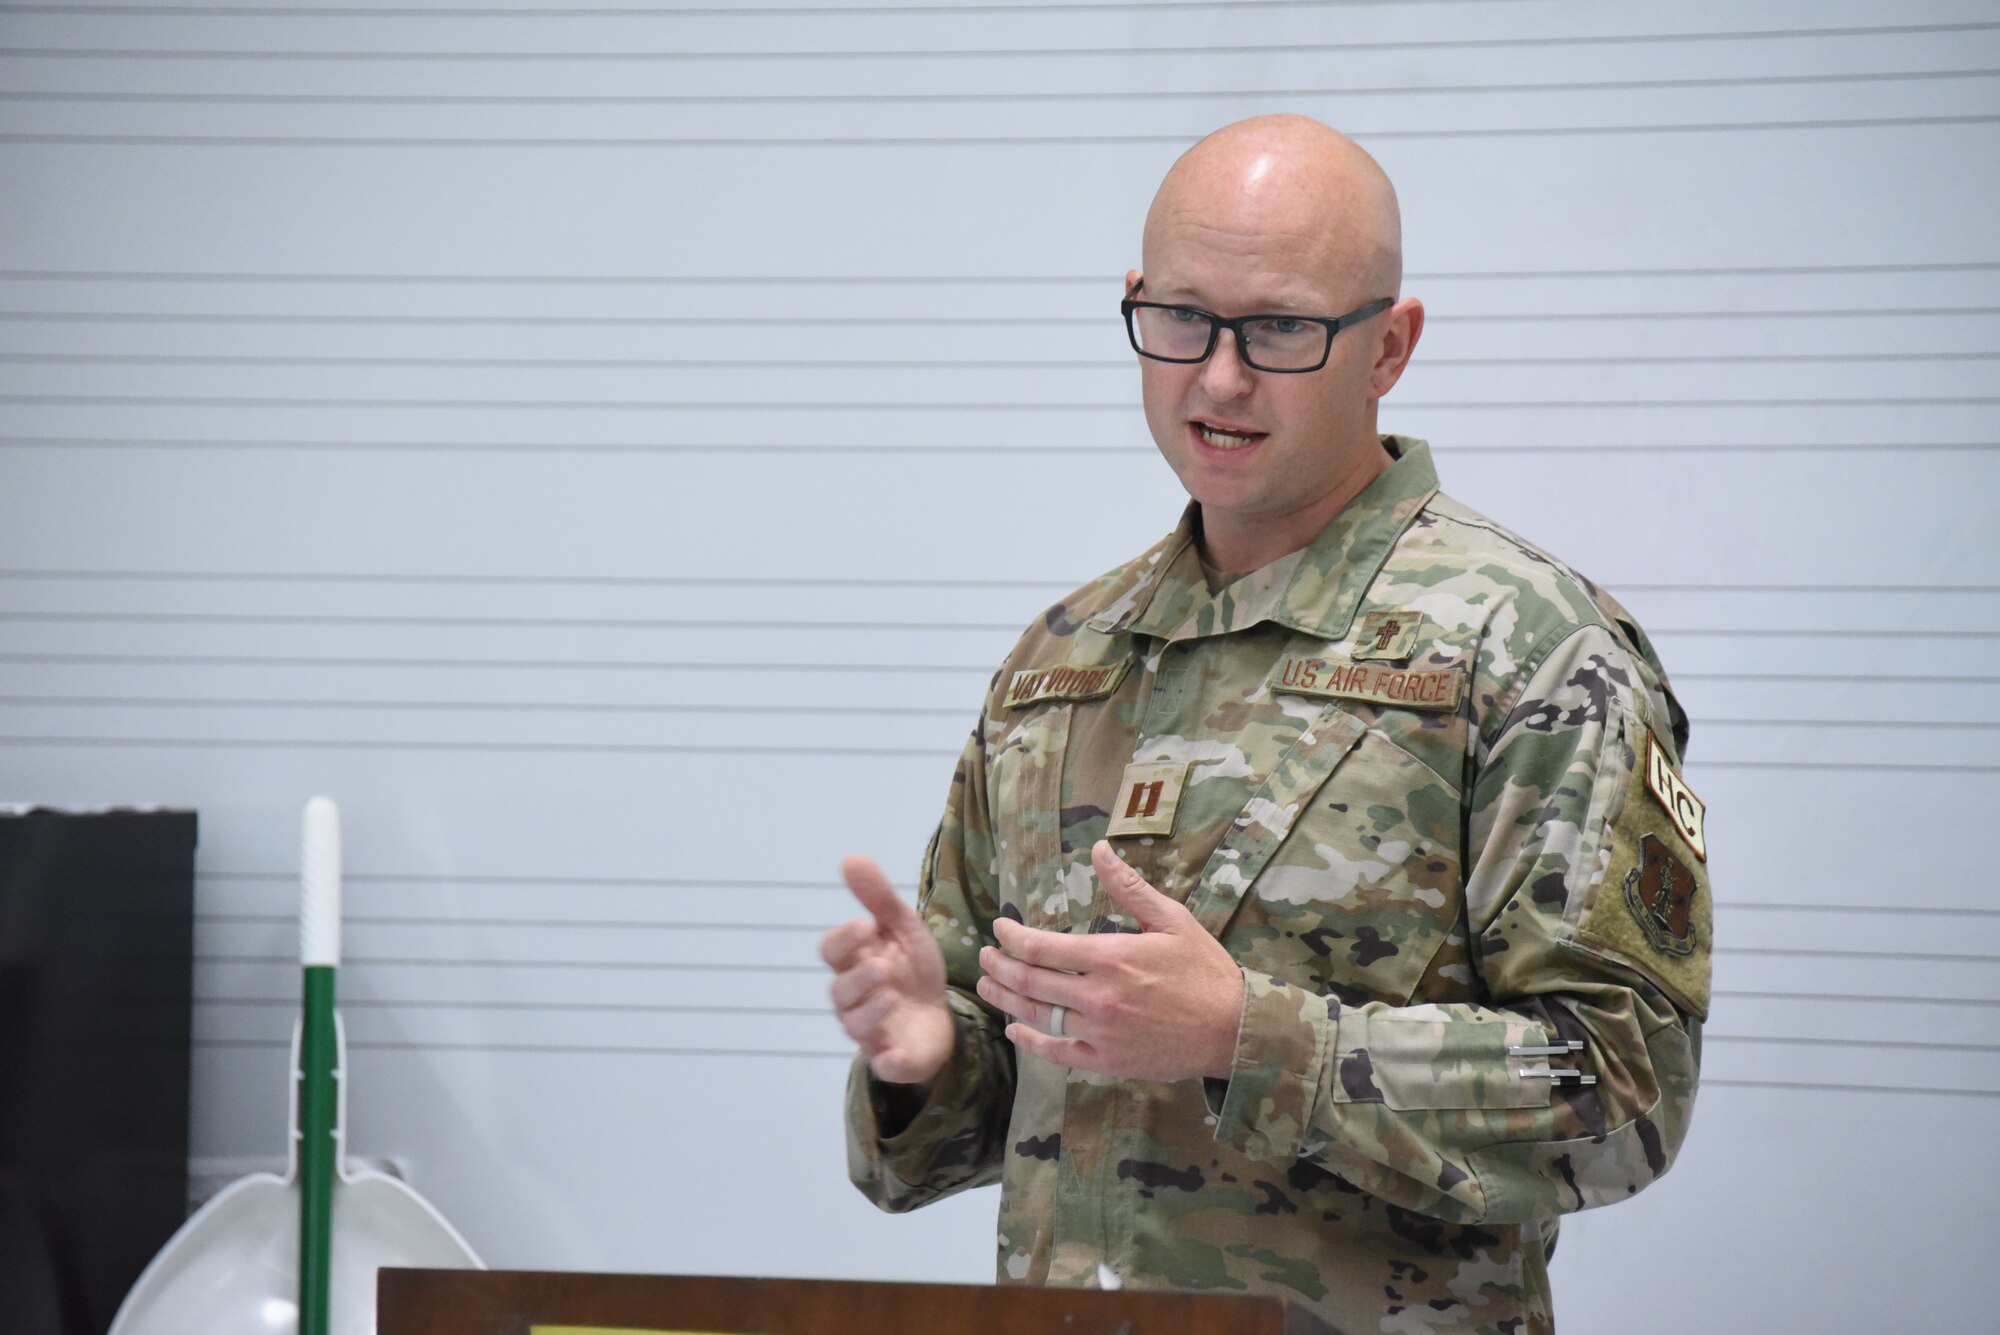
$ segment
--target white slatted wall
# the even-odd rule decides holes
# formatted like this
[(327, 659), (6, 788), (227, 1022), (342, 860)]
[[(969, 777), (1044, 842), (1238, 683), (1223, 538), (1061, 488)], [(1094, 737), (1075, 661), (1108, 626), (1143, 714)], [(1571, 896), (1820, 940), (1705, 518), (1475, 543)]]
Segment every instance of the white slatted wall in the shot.
[(353, 1148), (397, 1157), (496, 1265), (984, 1280), (990, 1273), (990, 1192), (903, 1221), (875, 1215), (843, 1182), (837, 1104), (845, 1060), (811, 947), (845, 908), (831, 868), (851, 848), (912, 871), (986, 675), (1035, 609), (1170, 526), (1179, 494), (1147, 442), (1114, 304), (1156, 178), (1194, 135), (1258, 110), (1302, 109), (1357, 133), (1402, 188), (1411, 278), (1433, 321), (1384, 425), (1432, 439), (1446, 487), (1607, 582), (1652, 628), (1696, 723), (1688, 778), (1711, 805), (1721, 942), (1703, 1102), (1682, 1167), (1639, 1201), (1570, 1224), (1555, 1266), (1567, 1329), (1624, 1331), (1984, 1328), (2000, 1299), (1990, 1251), (2000, 949), (1990, 856), (2000, 722), (2000, 393), (2000, 12), (1990, 0), (1784, 0), (1772, 3), (1019, 3), (397, 7), (345, 5), (0, 5), (0, 799), (191, 804), (201, 811), (196, 1154), (274, 1155), (283, 1145), (297, 805), (318, 790), (343, 802), (351, 873), (343, 1002), (353, 1045)]

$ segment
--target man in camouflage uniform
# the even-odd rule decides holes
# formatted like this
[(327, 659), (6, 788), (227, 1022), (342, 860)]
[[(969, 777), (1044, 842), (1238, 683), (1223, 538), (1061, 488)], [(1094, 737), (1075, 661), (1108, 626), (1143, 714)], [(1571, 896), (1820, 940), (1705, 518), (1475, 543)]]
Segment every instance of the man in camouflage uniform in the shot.
[[(1424, 315), (1401, 287), (1394, 192), (1360, 148), (1314, 121), (1270, 116), (1227, 128), (1188, 151), (1161, 185), (1127, 294), (1150, 428), (1194, 500), (1165, 541), (1050, 608), (1001, 665), (958, 766), (912, 911), (868, 859), (848, 859), (847, 881), (872, 916), (839, 926), (823, 941), (837, 1014), (861, 1048), (849, 1088), (850, 1174), (872, 1201), (896, 1212), (1000, 1180), (997, 1271), (1002, 1282), (1276, 1292), (1351, 1332), (1530, 1332), (1552, 1327), (1546, 1265), (1559, 1213), (1626, 1198), (1667, 1170), (1692, 1114), (1711, 940), (1702, 809), (1677, 772), (1686, 726), (1648, 641), (1614, 602), (1561, 564), (1440, 493), (1425, 445), (1376, 433), (1376, 406), (1409, 361)], [(1276, 316), (1224, 324), (1206, 313)]]

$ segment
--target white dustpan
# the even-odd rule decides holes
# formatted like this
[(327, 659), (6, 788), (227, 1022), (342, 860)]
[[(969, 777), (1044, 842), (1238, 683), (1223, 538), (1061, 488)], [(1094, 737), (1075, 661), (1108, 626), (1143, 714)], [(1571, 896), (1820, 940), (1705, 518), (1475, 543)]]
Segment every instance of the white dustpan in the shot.
[[(344, 1030), (332, 1010), (332, 973), (339, 955), (339, 839), (337, 810), (328, 798), (315, 798), (306, 805), (302, 885), (301, 955), (307, 974), (307, 1020), (294, 1027), (288, 1122), (291, 1128), (287, 1173), (250, 1175), (222, 1190), (185, 1223), (139, 1277), (111, 1324), (109, 1335), (368, 1335), (375, 1331), (375, 1272), (382, 1266), (466, 1268), (482, 1264), (460, 1234), (417, 1192), (393, 1176), (369, 1170), (349, 1170), (345, 1154), (346, 1095)], [(330, 1268), (324, 1283), (327, 1312), (319, 1315), (309, 1293), (304, 1323), (300, 1311), (302, 1212), (308, 1192), (302, 1191), (300, 1143), (306, 1143), (309, 1178), (313, 1147), (331, 1142), (330, 1222), (308, 1220), (308, 1233), (330, 1238)], [(300, 1086), (313, 1078), (302, 1058), (303, 1036), (320, 1011), (330, 1020), (334, 1115), (328, 1128), (311, 1097), (302, 1113)]]

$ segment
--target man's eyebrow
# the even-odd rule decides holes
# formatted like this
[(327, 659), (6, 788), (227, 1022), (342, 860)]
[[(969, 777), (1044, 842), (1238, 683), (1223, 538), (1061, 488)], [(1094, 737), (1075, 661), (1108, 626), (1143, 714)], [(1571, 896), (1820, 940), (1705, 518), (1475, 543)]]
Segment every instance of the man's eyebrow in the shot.
[(1181, 283), (1161, 286), (1147, 289), (1154, 300), (1169, 300), (1208, 308), (1207, 304), (1197, 290), (1187, 284)]
[[(1194, 288), (1185, 284), (1170, 284), (1152, 289), (1143, 278), (1140, 286), (1146, 290), (1139, 294), (1151, 300), (1175, 304), (1184, 304), (1211, 311), (1219, 309)], [(1273, 314), (1294, 315), (1317, 314), (1314, 302), (1292, 297), (1269, 297), (1259, 299), (1240, 307), (1240, 314)]]

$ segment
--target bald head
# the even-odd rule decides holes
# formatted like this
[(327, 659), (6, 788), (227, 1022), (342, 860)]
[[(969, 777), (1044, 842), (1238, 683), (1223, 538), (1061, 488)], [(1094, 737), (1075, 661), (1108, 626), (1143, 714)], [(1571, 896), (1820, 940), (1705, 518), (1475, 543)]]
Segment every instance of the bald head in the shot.
[(1172, 249), (1177, 238), (1193, 236), (1236, 250), (1274, 241), (1307, 271), (1295, 276), (1316, 284), (1327, 283), (1370, 297), (1399, 295), (1402, 272), (1400, 217), (1394, 188), (1378, 163), (1354, 141), (1318, 121), (1295, 115), (1269, 115), (1238, 122), (1210, 134), (1185, 152), (1167, 173), (1148, 212), (1144, 237), (1145, 271), (1151, 276), (1162, 253)]
[[(1142, 265), (1125, 276), (1127, 320), (1138, 352), (1146, 417), (1155, 442), (1200, 508), (1203, 555), (1220, 570), (1248, 571), (1306, 545), (1391, 462), (1377, 430), (1379, 400), (1396, 385), (1417, 344), (1425, 318), (1421, 301), (1403, 296), (1400, 221), (1395, 193), (1381, 167), (1352, 140), (1309, 118), (1283, 115), (1253, 118), (1221, 129), (1190, 148), (1169, 170), (1146, 217)], [(1317, 334), (1300, 338), (1315, 323), (1330, 329), (1319, 365), (1268, 368), (1257, 354), (1289, 349), (1299, 361), (1309, 357)], [(1189, 337), (1207, 336), (1207, 350), (1195, 361), (1163, 353), (1177, 332), (1184, 352), (1197, 352)], [(1202, 312), (1230, 318), (1265, 317), (1228, 328), (1200, 321)]]

